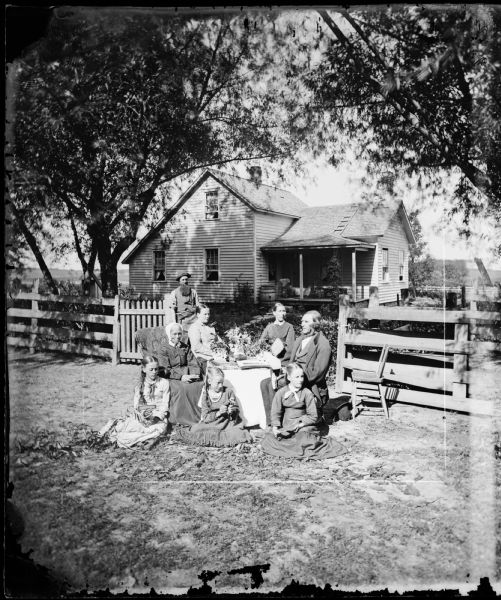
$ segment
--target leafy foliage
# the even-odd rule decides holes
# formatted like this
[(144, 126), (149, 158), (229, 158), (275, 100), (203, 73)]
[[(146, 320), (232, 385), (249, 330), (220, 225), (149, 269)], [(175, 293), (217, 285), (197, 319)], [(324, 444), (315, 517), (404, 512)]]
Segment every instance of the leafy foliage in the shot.
[[(25, 216), (33, 206), (36, 215), (46, 214), (45, 220), (72, 230), (73, 243), (84, 269), (92, 271), (96, 260), (100, 263), (103, 289), (117, 290), (116, 266), (120, 257), (133, 241), (160, 185), (206, 166), (271, 156), (279, 161), (294, 154), (288, 150), (304, 137), (308, 124), (297, 117), (305, 112), (292, 89), (280, 94), (284, 70), (296, 54), (284, 51), (292, 37), (272, 31), (273, 22), (263, 20), (251, 30), (243, 16), (193, 19), (188, 16), (155, 16), (139, 12), (105, 13), (82, 9), (74, 11), (72, 18), (54, 18), (43, 42), (16, 65), (14, 147), (12, 195)], [(294, 88), (294, 79), (289, 79), (289, 87)]]
[[(325, 58), (309, 76), (309, 84), (316, 93), (316, 107), (329, 118), (332, 131), (341, 130), (357, 141), (357, 158), (368, 160), (372, 171), (385, 170), (389, 165), (402, 172), (420, 173), (422, 185), (436, 186), (437, 179), (459, 173), (453, 212), (462, 214), (466, 234), (471, 215), (483, 213), (495, 219), (501, 217), (501, 172), (500, 165), (501, 133), (500, 82), (501, 12), (495, 8), (465, 6), (442, 9), (419, 6), (408, 6), (374, 10), (340, 11), (334, 16), (326, 11), (320, 11), (330, 35)], [(331, 160), (334, 165), (342, 158), (343, 149), (339, 147)]]
[(68, 422), (63, 436), (52, 431), (38, 427), (33, 428), (27, 437), (17, 437), (14, 442), (17, 453), (21, 455), (18, 459), (19, 463), (27, 462), (28, 457), (46, 457), (52, 459), (68, 458), (72, 459), (86, 454), (91, 450), (98, 452), (104, 450), (112, 445), (109, 441), (99, 435), (86, 424), (76, 425)]

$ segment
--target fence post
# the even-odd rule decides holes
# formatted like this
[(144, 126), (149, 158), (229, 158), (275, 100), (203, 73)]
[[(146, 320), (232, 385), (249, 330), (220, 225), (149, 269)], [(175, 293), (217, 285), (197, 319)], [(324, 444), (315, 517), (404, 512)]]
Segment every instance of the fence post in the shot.
[(343, 365), (345, 357), (345, 341), (347, 325), (347, 315), (349, 307), (349, 296), (346, 294), (340, 294), (339, 299), (338, 337), (336, 363), (336, 372), (335, 391), (341, 394), (343, 385), (345, 373), (345, 369)]
[[(468, 370), (468, 355), (455, 353), (454, 355), (453, 370), (453, 398), (457, 399), (466, 398), (468, 394), (468, 385), (462, 382), (464, 379), (464, 375)], [(468, 323), (456, 323), (455, 328), (455, 343), (468, 342), (468, 331), (469, 327)]]
[[(31, 327), (29, 347), (29, 354), (35, 354), (36, 335), (36, 331), (38, 324), (38, 318), (31, 318)], [(40, 280), (36, 278), (33, 283), (32, 293), (37, 294), (39, 293), (39, 286)], [(31, 311), (33, 312), (38, 311), (39, 307), (38, 300), (32, 299), (31, 302)]]
[(166, 293), (165, 293), (163, 297), (163, 307), (162, 305), (164, 316), (164, 320), (163, 325), (165, 326), (170, 322), (171, 316), (171, 309), (169, 305), (169, 298), (170, 294)]
[(112, 361), (112, 365), (115, 366), (120, 363), (120, 338), (121, 340), (120, 331), (120, 296), (115, 294), (113, 321), (113, 338)]
[(370, 286), (369, 289), (369, 308), (378, 307), (379, 305), (379, 293), (378, 286)]
[(461, 308), (464, 309), (465, 309), (466, 305), (466, 289), (465, 285), (462, 285), (461, 288)]

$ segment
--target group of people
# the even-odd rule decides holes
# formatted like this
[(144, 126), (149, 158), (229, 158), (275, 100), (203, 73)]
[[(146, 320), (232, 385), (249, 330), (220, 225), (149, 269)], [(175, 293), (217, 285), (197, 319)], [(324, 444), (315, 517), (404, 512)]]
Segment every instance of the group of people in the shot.
[[(213, 363), (212, 345), (217, 337), (214, 327), (210, 326), (210, 308), (199, 301), (195, 291), (188, 285), (189, 273), (182, 273), (178, 278), (180, 286), (171, 293), (172, 322), (165, 326), (166, 335), (154, 355), (144, 352), (141, 364), (140, 376), (135, 388), (133, 406), (124, 419), (111, 420), (101, 431), (122, 446), (130, 447), (140, 442), (153, 443), (165, 433), (169, 422), (190, 426), (179, 431), (186, 443), (215, 446), (233, 446), (254, 441), (257, 436), (253, 430), (244, 428), (234, 392), (226, 387), (224, 372)], [(328, 341), (320, 330), (320, 314), (316, 311), (308, 311), (302, 316), (300, 336), (296, 339), (294, 329), (286, 320), (286, 308), (277, 302), (273, 308), (274, 321), (266, 326), (260, 339), (280, 362), (280, 367), (270, 372), (270, 376), (261, 382), (261, 397), (266, 415), (267, 429), (260, 439), (262, 450), (277, 456), (303, 458), (327, 458), (339, 455), (344, 448), (333, 439), (324, 435), (327, 429), (321, 412), (328, 399), (326, 377), (331, 359), (331, 349)]]

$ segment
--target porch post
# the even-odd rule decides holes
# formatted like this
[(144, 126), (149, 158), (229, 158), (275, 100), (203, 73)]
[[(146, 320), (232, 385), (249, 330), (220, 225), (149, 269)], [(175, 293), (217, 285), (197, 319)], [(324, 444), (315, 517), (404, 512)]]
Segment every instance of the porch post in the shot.
[(304, 297), (303, 276), (303, 254), (301, 250), (299, 253), (299, 278), (300, 296), (301, 301)]
[(352, 248), (352, 292), (353, 302), (355, 302), (357, 298), (356, 293), (356, 280), (357, 282), (356, 275), (356, 248)]

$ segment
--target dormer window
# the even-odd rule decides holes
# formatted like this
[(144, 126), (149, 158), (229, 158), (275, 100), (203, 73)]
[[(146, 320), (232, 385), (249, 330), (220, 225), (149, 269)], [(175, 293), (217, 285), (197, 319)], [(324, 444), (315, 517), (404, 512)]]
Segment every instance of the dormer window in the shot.
[(206, 192), (206, 197), (205, 220), (215, 220), (219, 219), (219, 204), (218, 189), (214, 190), (210, 190)]

